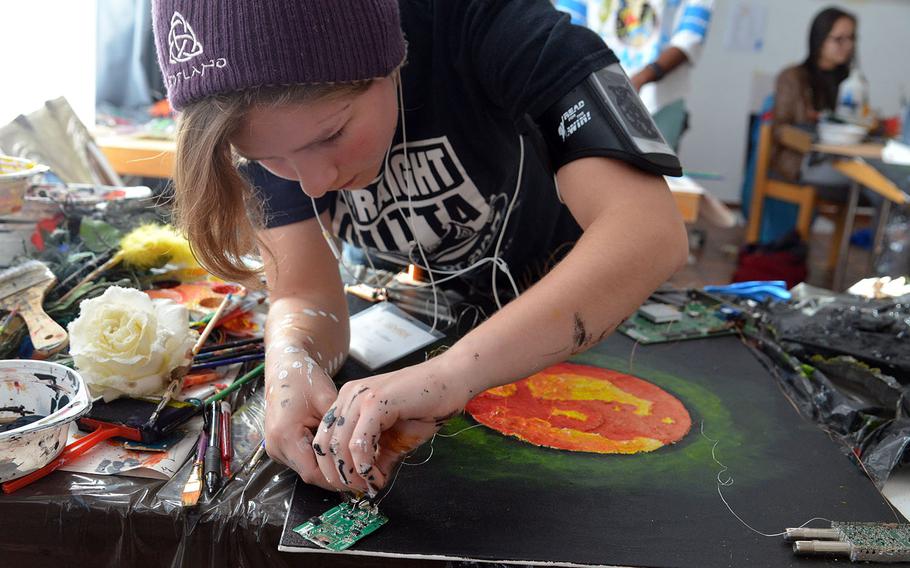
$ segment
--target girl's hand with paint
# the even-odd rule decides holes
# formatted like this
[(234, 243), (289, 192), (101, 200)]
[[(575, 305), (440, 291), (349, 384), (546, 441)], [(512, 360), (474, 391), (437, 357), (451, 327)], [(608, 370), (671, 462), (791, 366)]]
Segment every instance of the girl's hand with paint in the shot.
[(333, 490), (319, 470), (312, 448), (314, 431), (336, 398), (337, 390), (331, 378), (307, 351), (304, 347), (291, 341), (279, 339), (271, 343), (267, 354), (265, 434), (266, 448), (270, 457), (296, 471), (305, 482)]
[(263, 255), (269, 288), (270, 306), (266, 327), (266, 387), (267, 407), (265, 421), (266, 449), (270, 456), (294, 469), (305, 482), (331, 489), (317, 463), (312, 444), (316, 428), (337, 397), (337, 390), (331, 378), (343, 364), (350, 341), (347, 308), (337, 263), (325, 241), (317, 220), (310, 220), (264, 231), (259, 235), (271, 253)]
[(462, 411), (471, 395), (464, 381), (455, 381), (439, 357), (398, 371), (346, 383), (341, 388), (336, 401), (324, 416), (313, 443), (313, 448), (322, 473), (337, 490), (363, 492), (372, 496), (391, 481), (397, 463), (409, 453), (431, 438), (448, 419)]

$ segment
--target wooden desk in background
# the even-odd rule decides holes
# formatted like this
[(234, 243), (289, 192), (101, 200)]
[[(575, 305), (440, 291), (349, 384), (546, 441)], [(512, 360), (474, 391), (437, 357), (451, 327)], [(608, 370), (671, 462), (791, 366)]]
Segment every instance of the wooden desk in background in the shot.
[(908, 196), (878, 170), (865, 160), (882, 160), (884, 144), (878, 143), (864, 143), (844, 145), (827, 144), (815, 142), (809, 132), (791, 125), (784, 125), (779, 128), (779, 140), (783, 145), (804, 153), (811, 152), (830, 155), (836, 159), (834, 167), (850, 179), (874, 191), (890, 202), (901, 204), (908, 202)]
[(174, 163), (175, 142), (170, 140), (145, 139), (128, 136), (110, 135), (96, 135), (96, 142), (116, 172), (122, 176), (134, 176), (156, 178), (171, 178)]
[(848, 195), (847, 204), (846, 223), (839, 245), (838, 259), (833, 280), (833, 287), (837, 292), (844, 289), (845, 271), (851, 236), (861, 187), (866, 187), (883, 197), (874, 239), (873, 250), (870, 260), (872, 264), (881, 252), (884, 231), (892, 203), (902, 205), (910, 201), (910, 197), (866, 160), (882, 160), (885, 145), (880, 143), (863, 143), (844, 145), (826, 144), (814, 142), (812, 134), (803, 129), (790, 125), (784, 125), (778, 128), (778, 138), (781, 144), (803, 153), (812, 152), (829, 155), (836, 158), (832, 166), (853, 182)]
[[(147, 139), (128, 136), (110, 135), (96, 135), (96, 142), (116, 172), (122, 176), (133, 176), (157, 178), (171, 178), (174, 162), (175, 142), (168, 140)], [(667, 179), (677, 205), (686, 223), (694, 223), (698, 218), (703, 189), (694, 184), (680, 184)]]
[(671, 180), (667, 180), (667, 183), (670, 187), (670, 192), (673, 193), (673, 198), (676, 202), (676, 207), (682, 215), (683, 219), (686, 223), (693, 223), (698, 220), (698, 213), (701, 203), (703, 192), (681, 187), (675, 186)]

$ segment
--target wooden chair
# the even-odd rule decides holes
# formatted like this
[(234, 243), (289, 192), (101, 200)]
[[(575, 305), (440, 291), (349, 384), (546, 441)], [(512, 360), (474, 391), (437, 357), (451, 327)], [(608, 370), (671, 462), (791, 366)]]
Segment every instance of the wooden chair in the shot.
[[(802, 240), (809, 241), (813, 216), (817, 206), (820, 214), (833, 218), (835, 222), (835, 231), (827, 261), (828, 270), (833, 270), (838, 260), (838, 244), (843, 234), (846, 221), (846, 207), (841, 204), (817, 199), (816, 190), (813, 186), (772, 179), (768, 177), (772, 137), (772, 128), (770, 123), (763, 123), (760, 128), (754, 183), (749, 217), (746, 233), (746, 242), (753, 243), (759, 241), (765, 198), (771, 198), (798, 205), (797, 228)], [(808, 151), (811, 146), (811, 139), (807, 133), (805, 139), (791, 140), (789, 146), (804, 147)]]

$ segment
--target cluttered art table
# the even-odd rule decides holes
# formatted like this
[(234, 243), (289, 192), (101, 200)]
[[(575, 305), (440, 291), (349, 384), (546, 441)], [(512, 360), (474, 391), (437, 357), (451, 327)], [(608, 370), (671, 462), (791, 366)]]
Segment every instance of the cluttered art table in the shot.
[[(342, 554), (327, 553), (292, 530), (341, 502), (338, 496), (298, 483), (291, 472), (267, 459), (236, 477), (216, 499), (190, 510), (181, 508), (175, 482), (58, 472), (14, 494), (0, 497), (0, 549), (11, 566), (128, 566), (278, 566), (368, 563), (379, 560), (466, 559), (573, 565), (684, 566), (792, 566), (824, 564), (826, 560), (798, 558), (776, 533), (818, 517), (838, 521), (893, 521), (897, 518), (865, 475), (825, 433), (798, 414), (769, 373), (736, 335), (643, 346), (617, 333), (588, 352), (525, 381), (484, 394), (400, 466), (395, 484), (378, 505), (389, 522)], [(341, 380), (365, 375), (367, 371), (351, 360), (341, 372)], [(424, 359), (422, 350), (393, 365)], [(255, 393), (248, 404), (256, 411)]]

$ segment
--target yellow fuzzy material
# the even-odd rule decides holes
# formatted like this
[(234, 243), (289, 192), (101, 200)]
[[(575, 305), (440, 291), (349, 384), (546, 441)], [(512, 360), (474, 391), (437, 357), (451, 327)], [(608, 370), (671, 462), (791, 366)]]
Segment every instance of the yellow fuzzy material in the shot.
[(194, 260), (188, 241), (176, 232), (174, 228), (166, 225), (146, 224), (135, 229), (123, 237), (120, 243), (121, 250), (117, 254), (123, 262), (131, 266), (143, 269), (156, 268), (171, 263), (186, 267), (197, 267), (198, 263)]

